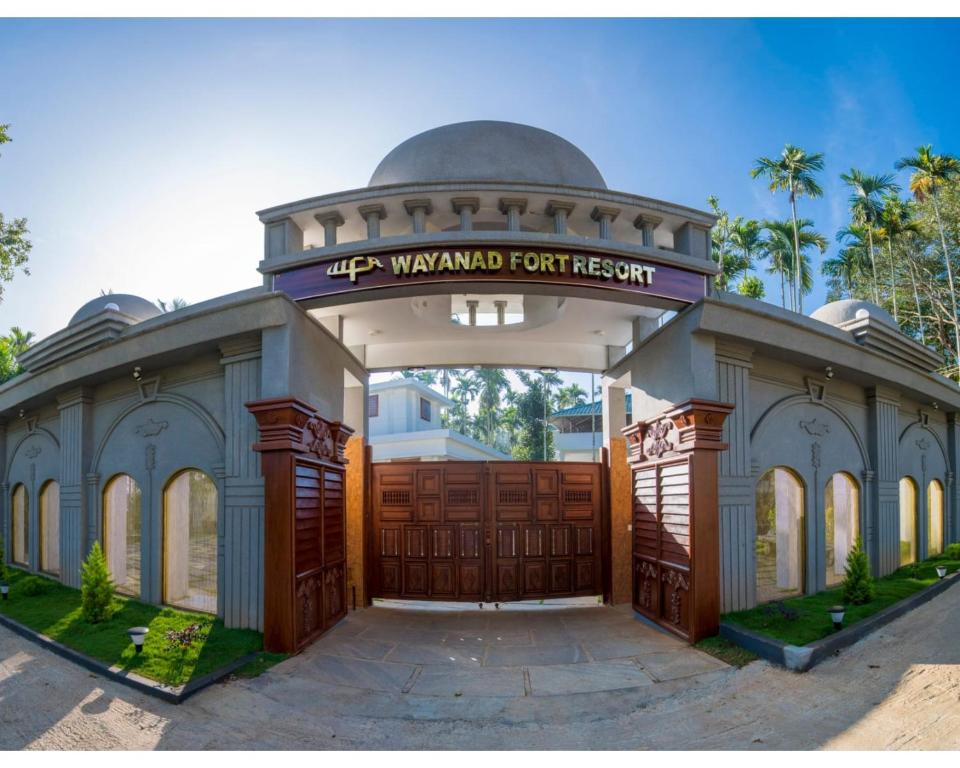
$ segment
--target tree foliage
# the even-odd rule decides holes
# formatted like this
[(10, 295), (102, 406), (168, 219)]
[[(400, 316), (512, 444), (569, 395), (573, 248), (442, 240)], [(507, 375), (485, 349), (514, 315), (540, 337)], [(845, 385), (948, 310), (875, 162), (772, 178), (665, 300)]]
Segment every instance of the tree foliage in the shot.
[[(0, 212), (0, 301), (3, 295), (3, 284), (12, 281), (18, 268), (25, 274), (29, 274), (29, 270), (26, 266), (32, 245), (27, 236), (29, 232), (26, 218), (15, 218), (7, 220), (2, 212)], [(0, 145), (8, 143), (12, 140), (8, 132), (9, 124), (0, 124)]]
[(869, 562), (867, 554), (863, 549), (861, 537), (857, 537), (854, 546), (848, 553), (844, 580), (842, 585), (844, 602), (849, 605), (860, 605), (870, 602), (875, 594), (875, 586), (869, 570)]
[(34, 332), (25, 332), (17, 326), (11, 328), (10, 333), (6, 335), (0, 335), (0, 384), (20, 374), (24, 370), (16, 358), (29, 348), (33, 342)]
[(110, 618), (113, 610), (113, 599), (115, 587), (110, 575), (106, 559), (100, 545), (99, 541), (95, 541), (86, 559), (82, 564), (81, 571), (81, 611), (83, 619), (89, 623), (99, 623)]

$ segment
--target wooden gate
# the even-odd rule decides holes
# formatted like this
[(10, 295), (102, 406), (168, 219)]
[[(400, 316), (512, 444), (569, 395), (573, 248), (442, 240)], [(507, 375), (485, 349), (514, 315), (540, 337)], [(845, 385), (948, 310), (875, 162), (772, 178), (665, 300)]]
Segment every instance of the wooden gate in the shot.
[(602, 465), (592, 463), (542, 462), (395, 462), (372, 465), (371, 596), (389, 598), (476, 601), (522, 600), (602, 594), (603, 510)]

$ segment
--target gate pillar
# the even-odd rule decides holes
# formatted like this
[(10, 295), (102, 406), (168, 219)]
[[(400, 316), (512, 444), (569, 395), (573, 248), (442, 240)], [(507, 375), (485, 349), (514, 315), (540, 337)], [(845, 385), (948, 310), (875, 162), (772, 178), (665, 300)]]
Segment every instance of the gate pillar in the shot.
[(296, 653), (346, 615), (346, 605), (345, 443), (354, 431), (339, 422), (324, 420), (313, 407), (296, 398), (275, 398), (245, 403), (257, 422), (261, 439), (252, 448), (261, 453), (264, 482), (264, 646), (266, 651)]
[(720, 556), (718, 486), (718, 452), (728, 448), (722, 441), (722, 426), (734, 405), (698, 399), (692, 399), (624, 429), (629, 445), (629, 460), (632, 470), (633, 535), (632, 576), (633, 606), (636, 611), (692, 643), (718, 633), (720, 608)]

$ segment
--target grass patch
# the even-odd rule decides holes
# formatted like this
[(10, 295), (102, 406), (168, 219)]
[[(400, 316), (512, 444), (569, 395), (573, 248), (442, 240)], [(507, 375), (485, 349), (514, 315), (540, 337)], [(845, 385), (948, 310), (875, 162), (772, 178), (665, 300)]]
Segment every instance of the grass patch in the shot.
[[(796, 618), (787, 618), (772, 604), (761, 605), (751, 609), (724, 615), (723, 620), (794, 645), (803, 646), (835, 633), (827, 610), (832, 606), (843, 603), (842, 588), (838, 587), (810, 596), (792, 598), (783, 601), (784, 605), (796, 612)], [(875, 580), (876, 596), (870, 603), (857, 606), (846, 606), (844, 626), (848, 627), (934, 584), (938, 579), (935, 569), (937, 565), (946, 565), (949, 574), (960, 569), (960, 560), (941, 555), (912, 566), (906, 566), (885, 577)]]
[(740, 668), (759, 658), (755, 654), (747, 650), (725, 638), (718, 636), (714, 636), (702, 640), (695, 644), (696, 648), (717, 658), (732, 666)]
[[(254, 630), (224, 628), (222, 621), (210, 615), (145, 604), (119, 595), (114, 600), (115, 612), (110, 620), (91, 625), (81, 618), (80, 591), (39, 576), (28, 574), (15, 568), (8, 568), (10, 589), (9, 600), (0, 602), (0, 613), (73, 649), (100, 661), (175, 687), (209, 673), (242, 656), (262, 650), (262, 635)], [(171, 630), (180, 630), (191, 624), (200, 624), (203, 637), (183, 651), (168, 649), (165, 634)], [(146, 626), (150, 629), (141, 654), (137, 655), (126, 631), (131, 626)], [(286, 657), (282, 654), (262, 654), (268, 661), (260, 665), (265, 669)], [(37, 590), (37, 579), (49, 585)]]

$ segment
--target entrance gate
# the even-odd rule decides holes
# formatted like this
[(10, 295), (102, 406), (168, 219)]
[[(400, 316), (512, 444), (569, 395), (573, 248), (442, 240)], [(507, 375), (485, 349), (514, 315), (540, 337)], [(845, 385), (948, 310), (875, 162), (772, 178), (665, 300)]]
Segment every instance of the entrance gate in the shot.
[(601, 464), (565, 462), (450, 462), (393, 462), (372, 465), (371, 590), (372, 597), (480, 602), (537, 599), (601, 594), (603, 590), (603, 493)]

